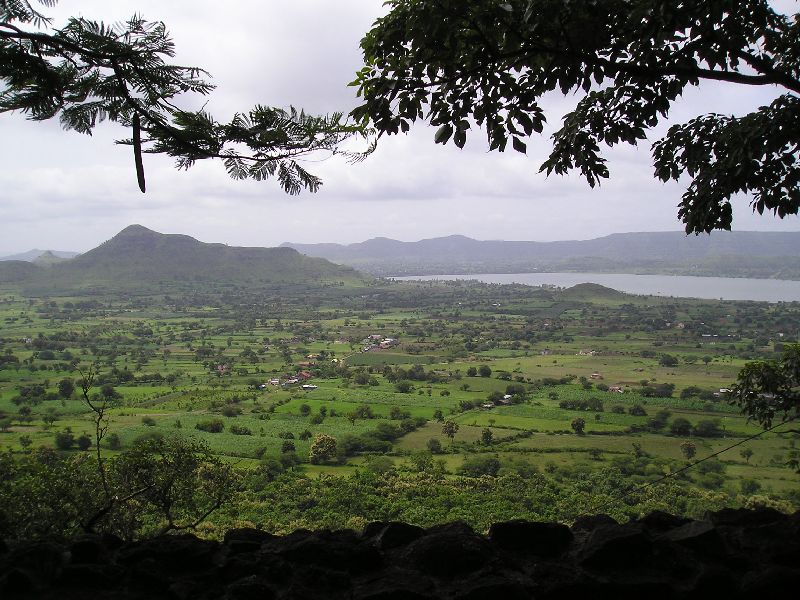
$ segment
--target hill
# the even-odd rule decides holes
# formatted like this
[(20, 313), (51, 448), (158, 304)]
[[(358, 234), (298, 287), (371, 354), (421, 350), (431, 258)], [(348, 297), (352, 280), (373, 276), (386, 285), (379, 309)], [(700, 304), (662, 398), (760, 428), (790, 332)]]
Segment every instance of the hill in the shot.
[(796, 259), (800, 256), (800, 232), (736, 232), (718, 231), (706, 236), (687, 236), (682, 232), (654, 232), (622, 233), (589, 240), (545, 242), (488, 240), (481, 241), (458, 235), (405, 242), (384, 238), (376, 238), (351, 245), (283, 243), (281, 247), (291, 247), (305, 254), (352, 266), (377, 275), (456, 274), (500, 272), (571, 271), (708, 275), (800, 279), (800, 268)]
[(57, 259), (72, 259), (80, 254), (76, 252), (67, 251), (47, 250), (34, 249), (18, 254), (0, 257), (0, 261), (18, 261), (35, 262), (43, 257), (47, 260)]
[[(290, 248), (250, 248), (204, 243), (185, 235), (162, 234), (138, 225), (132, 225), (99, 246), (71, 260), (52, 265), (49, 269), (35, 268), (24, 272), (18, 270), (15, 281), (24, 281), (32, 289), (41, 290), (49, 288), (84, 288), (132, 289), (144, 286), (149, 288), (156, 284), (259, 284), (282, 283), (312, 284), (362, 281), (364, 277), (351, 268), (335, 265), (323, 259), (305, 256)], [(0, 281), (7, 280), (0, 274)]]

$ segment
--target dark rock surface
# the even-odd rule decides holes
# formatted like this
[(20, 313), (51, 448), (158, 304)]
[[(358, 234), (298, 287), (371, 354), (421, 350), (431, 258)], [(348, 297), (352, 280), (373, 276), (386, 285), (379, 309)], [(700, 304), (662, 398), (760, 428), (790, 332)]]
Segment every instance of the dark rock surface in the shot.
[(46, 540), (18, 543), (0, 543), (0, 597), (7, 599), (183, 599), (268, 600), (297, 599), (410, 600), (569, 599), (583, 596), (598, 599), (754, 598), (763, 593), (783, 598), (800, 590), (800, 513), (785, 515), (774, 511), (723, 510), (697, 522), (656, 512), (638, 521), (618, 525), (607, 517), (584, 518), (570, 529), (560, 524), (513, 521), (493, 525), (488, 536), (481, 536), (461, 522), (424, 529), (403, 523), (371, 523), (360, 534), (352, 531), (298, 531), (283, 537), (252, 529), (230, 530), (221, 543), (183, 534), (125, 543), (112, 536), (82, 536), (64, 544)]

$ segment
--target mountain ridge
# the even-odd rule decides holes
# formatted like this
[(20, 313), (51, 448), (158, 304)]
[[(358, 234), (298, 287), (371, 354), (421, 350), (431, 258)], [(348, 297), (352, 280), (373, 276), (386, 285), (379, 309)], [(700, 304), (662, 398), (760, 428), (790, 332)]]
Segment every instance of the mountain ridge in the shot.
[(300, 283), (307, 284), (364, 280), (364, 276), (349, 267), (336, 265), (324, 259), (305, 256), (290, 248), (235, 247), (217, 243), (204, 243), (184, 234), (163, 234), (139, 225), (130, 225), (107, 241), (73, 259), (52, 264), (46, 268), (20, 261), (0, 262), (0, 281), (22, 281), (37, 288), (58, 287), (88, 288), (95, 287), (118, 289), (167, 283), (254, 284)]
[(280, 246), (293, 248), (307, 255), (324, 258), (378, 275), (435, 274), (449, 274), (567, 270), (582, 270), (598, 272), (649, 272), (653, 273), (792, 278), (800, 278), (800, 268), (785, 259), (800, 257), (800, 232), (732, 232), (722, 231), (706, 236), (687, 236), (682, 232), (644, 232), (618, 233), (588, 240), (567, 240), (548, 242), (491, 240), (478, 240), (459, 235), (423, 239), (415, 242), (406, 242), (384, 238), (376, 238), (353, 244), (304, 244), (285, 242)]

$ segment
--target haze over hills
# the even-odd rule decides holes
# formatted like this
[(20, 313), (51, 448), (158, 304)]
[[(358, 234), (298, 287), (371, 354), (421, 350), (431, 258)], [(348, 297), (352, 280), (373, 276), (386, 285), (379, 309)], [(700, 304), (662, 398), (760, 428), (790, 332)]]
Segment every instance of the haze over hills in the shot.
[(103, 244), (71, 260), (58, 263), (45, 268), (21, 261), (7, 261), (0, 264), (0, 281), (21, 281), (37, 289), (50, 286), (84, 288), (96, 287), (109, 288), (126, 288), (163, 283), (210, 283), (217, 284), (312, 283), (361, 281), (365, 278), (352, 268), (333, 264), (323, 259), (305, 256), (290, 248), (250, 248), (204, 243), (185, 235), (162, 234), (138, 225), (131, 225)]
[(79, 255), (79, 252), (33, 249), (28, 251), (8, 256), (0, 257), (0, 261), (19, 261), (34, 262), (43, 257), (47, 260), (58, 259), (70, 259)]
[(711, 235), (687, 236), (682, 232), (654, 232), (622, 233), (589, 240), (548, 242), (491, 240), (481, 241), (458, 235), (407, 242), (380, 237), (350, 245), (284, 243), (281, 247), (290, 247), (310, 256), (320, 257), (378, 275), (462, 274), (550, 271), (570, 271), (681, 274), (796, 279), (800, 279), (800, 232), (738, 232), (716, 231)]

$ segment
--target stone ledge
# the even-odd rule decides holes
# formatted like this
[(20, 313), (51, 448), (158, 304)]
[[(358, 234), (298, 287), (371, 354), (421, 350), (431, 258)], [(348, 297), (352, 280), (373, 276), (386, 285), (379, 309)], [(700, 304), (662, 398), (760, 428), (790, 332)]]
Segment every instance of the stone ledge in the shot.
[(771, 510), (723, 510), (696, 522), (656, 512), (636, 521), (618, 525), (606, 517), (583, 518), (571, 529), (561, 524), (514, 521), (495, 524), (484, 537), (460, 522), (425, 529), (402, 523), (371, 523), (360, 534), (352, 531), (298, 531), (283, 537), (252, 529), (230, 530), (222, 543), (184, 534), (125, 543), (112, 536), (82, 536), (65, 544), (44, 540), (0, 545), (0, 597), (68, 600), (81, 598), (201, 600), (295, 599), (416, 600), (439, 599), (467, 600), (592, 597), (617, 600), (646, 597), (650, 600), (714, 597), (753, 598), (756, 594), (796, 592), (800, 587), (800, 512), (790, 516)]

